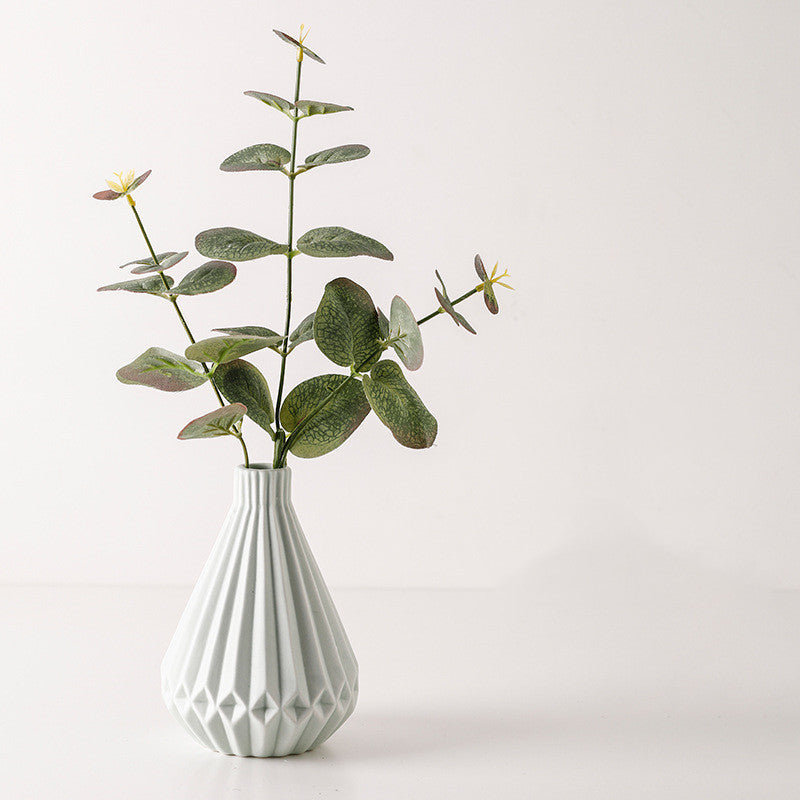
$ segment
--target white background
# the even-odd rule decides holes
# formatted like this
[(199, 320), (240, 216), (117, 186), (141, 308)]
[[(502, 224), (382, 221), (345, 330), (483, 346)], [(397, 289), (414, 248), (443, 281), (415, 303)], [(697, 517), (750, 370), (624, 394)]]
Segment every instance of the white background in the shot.
[[(441, 269), (454, 296), (474, 284), (473, 254), (509, 269), (517, 292), (500, 294), (501, 314), (492, 319), (478, 298), (463, 309), (480, 333), (472, 338), (442, 317), (425, 326), (426, 364), (410, 379), (441, 424), (436, 446), (427, 452), (404, 451), (373, 415), (341, 450), (314, 462), (293, 461), (296, 507), (332, 586), (494, 586), (524, 574), (546, 555), (578, 541), (636, 544), (763, 587), (799, 587), (798, 310), (798, 5), (782, 3), (495, 2), (113, 3), (29, 1), (14, 8), (2, 30), (3, 323), (3, 535), (0, 539), (0, 582), (192, 584), (229, 504), (232, 465), (241, 460), (235, 441), (176, 442), (184, 422), (215, 407), (206, 388), (175, 396), (118, 384), (113, 371), (153, 344), (181, 351), (186, 343), (169, 306), (152, 297), (94, 293), (95, 287), (124, 277), (115, 266), (146, 252), (125, 202), (99, 203), (90, 196), (115, 169), (154, 170), (136, 198), (157, 250), (189, 249), (198, 230), (235, 225), (278, 239), (284, 236), (286, 180), (278, 173), (225, 175), (216, 168), (225, 155), (254, 142), (288, 143), (289, 121), (241, 93), (247, 89), (291, 94), (294, 55), (270, 30), (311, 25), (309, 44), (329, 62), (304, 67), (303, 96), (353, 105), (357, 111), (301, 122), (300, 155), (345, 142), (364, 142), (374, 151), (363, 161), (321, 168), (298, 180), (296, 230), (339, 224), (378, 238), (395, 251), (395, 261), (298, 259), (295, 320), (314, 309), (326, 281), (343, 273), (362, 283), (385, 308), (396, 291), (421, 315), (435, 308), (433, 268)], [(241, 264), (238, 281), (221, 293), (183, 301), (186, 316), (198, 337), (217, 325), (281, 324), (284, 264), (278, 257)], [(289, 362), (289, 383), (331, 367), (309, 343)], [(251, 424), (249, 440), (254, 457), (266, 458), (269, 444)], [(256, 354), (275, 390), (277, 358)]]
[[(2, 178), (2, 455), (0, 462), (0, 794), (21, 800), (282, 797), (408, 800), (488, 798), (796, 800), (798, 780), (800, 577), (800, 484), (798, 206), (800, 183), (799, 4), (742, 2), (387, 2), (46, 2), (30, 0), (7, 8), (0, 33), (0, 174)], [(509, 269), (516, 292), (500, 292), (501, 314), (493, 319), (477, 298), (461, 307), (480, 333), (474, 338), (441, 317), (423, 327), (427, 361), (410, 379), (440, 423), (436, 446), (425, 452), (403, 450), (373, 414), (341, 449), (319, 460), (293, 461), (295, 505), (359, 656), (361, 693), (356, 715), (328, 744), (298, 759), (229, 759), (201, 750), (169, 718), (159, 696), (158, 663), (229, 504), (236, 441), (177, 442), (180, 427), (215, 406), (207, 387), (175, 396), (117, 383), (113, 372), (152, 345), (183, 351), (186, 342), (169, 306), (156, 298), (94, 291), (125, 276), (115, 266), (146, 253), (127, 205), (91, 199), (115, 169), (154, 170), (135, 197), (158, 251), (189, 249), (198, 230), (232, 224), (278, 239), (285, 235), (286, 180), (280, 174), (223, 174), (218, 162), (251, 142), (288, 143), (289, 121), (241, 93), (251, 89), (291, 95), (294, 55), (270, 30), (296, 32), (301, 21), (312, 27), (308, 44), (329, 62), (303, 66), (303, 97), (352, 105), (357, 110), (301, 122), (299, 155), (354, 141), (372, 147), (368, 159), (314, 170), (297, 181), (297, 231), (338, 224), (377, 238), (394, 250), (396, 261), (296, 259), (296, 322), (314, 308), (328, 279), (345, 273), (366, 287), (383, 308), (399, 292), (421, 317), (435, 308), (433, 268), (441, 269), (454, 296), (475, 284), (473, 254)], [(241, 264), (237, 282), (215, 295), (185, 299), (182, 306), (198, 338), (220, 325), (282, 324), (284, 262), (273, 258)], [(332, 368), (310, 342), (289, 360), (289, 385)], [(255, 459), (269, 457), (267, 438), (250, 425), (249, 445)], [(276, 356), (254, 354), (276, 389)]]

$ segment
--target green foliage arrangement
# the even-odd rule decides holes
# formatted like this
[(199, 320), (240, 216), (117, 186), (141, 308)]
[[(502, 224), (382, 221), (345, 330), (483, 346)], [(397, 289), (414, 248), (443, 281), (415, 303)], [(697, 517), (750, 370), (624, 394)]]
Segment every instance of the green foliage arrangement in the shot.
[[(366, 256), (393, 261), (393, 255), (383, 244), (365, 235), (337, 226), (311, 229), (295, 240), (294, 222), (295, 188), (298, 177), (318, 167), (359, 159), (369, 155), (369, 148), (360, 144), (339, 145), (310, 155), (297, 165), (298, 124), (309, 117), (353, 110), (349, 106), (299, 99), (303, 58), (326, 63), (306, 46), (303, 25), (298, 39), (276, 30), (277, 37), (296, 48), (296, 74), (293, 101), (255, 90), (244, 94), (287, 116), (291, 125), (291, 149), (274, 144), (253, 144), (224, 159), (219, 168), (225, 172), (262, 171), (282, 173), (288, 181), (288, 232), (283, 244), (249, 231), (228, 226), (199, 232), (194, 247), (209, 260), (186, 274), (177, 282), (169, 273), (189, 252), (155, 252), (131, 195), (151, 174), (118, 173), (95, 198), (105, 200), (127, 199), (150, 255), (124, 264), (135, 278), (101, 287), (98, 291), (121, 291), (158, 296), (171, 304), (190, 342), (183, 356), (154, 346), (117, 371), (120, 382), (146, 386), (168, 392), (184, 391), (209, 383), (220, 407), (188, 423), (177, 436), (181, 439), (232, 436), (240, 441), (247, 467), (250, 461), (242, 430), (245, 415), (268, 434), (273, 443), (273, 468), (285, 467), (289, 453), (301, 458), (319, 457), (343, 444), (372, 410), (400, 444), (410, 448), (430, 448), (437, 434), (437, 422), (413, 389), (397, 362), (382, 357), (390, 348), (407, 370), (418, 370), (424, 358), (420, 326), (443, 313), (472, 334), (476, 331), (454, 307), (480, 292), (490, 313), (499, 313), (494, 285), (510, 288), (496, 267), (488, 274), (478, 254), (473, 262), (480, 282), (452, 301), (437, 270), (436, 309), (419, 320), (401, 297), (394, 296), (387, 317), (374, 303), (366, 289), (344, 276), (328, 282), (317, 308), (292, 329), (292, 279), (294, 260), (301, 255), (317, 258)], [(237, 278), (235, 263), (278, 255), (286, 258), (286, 311), (282, 333), (257, 325), (215, 329), (216, 336), (196, 341), (179, 304), (181, 298), (218, 291)], [(311, 339), (329, 360), (348, 372), (317, 375), (301, 382), (284, 396), (287, 361), (294, 349)], [(257, 366), (243, 358), (260, 350), (272, 350), (281, 360), (274, 404), (268, 382)]]

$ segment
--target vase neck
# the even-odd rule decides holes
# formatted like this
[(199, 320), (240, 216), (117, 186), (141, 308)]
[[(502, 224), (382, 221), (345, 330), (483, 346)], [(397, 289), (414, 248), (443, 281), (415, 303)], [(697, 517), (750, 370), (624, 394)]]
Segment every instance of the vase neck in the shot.
[(287, 467), (276, 469), (269, 468), (265, 465), (255, 465), (249, 468), (239, 466), (235, 468), (234, 477), (234, 502), (249, 505), (263, 505), (277, 503), (289, 503), (291, 499), (291, 470)]

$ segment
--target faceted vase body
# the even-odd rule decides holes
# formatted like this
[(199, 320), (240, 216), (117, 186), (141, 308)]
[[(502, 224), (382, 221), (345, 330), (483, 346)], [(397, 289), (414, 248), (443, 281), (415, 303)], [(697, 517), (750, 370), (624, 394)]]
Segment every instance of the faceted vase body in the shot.
[(258, 464), (256, 468), (236, 467), (233, 503), (215, 545), (188, 602), (162, 663), (162, 691), (167, 707), (195, 739), (212, 750), (235, 755), (266, 757), (302, 753), (319, 745), (343, 724), (355, 707), (358, 689), (358, 667), (350, 643), (290, 502), (291, 474), (289, 467), (275, 470)]

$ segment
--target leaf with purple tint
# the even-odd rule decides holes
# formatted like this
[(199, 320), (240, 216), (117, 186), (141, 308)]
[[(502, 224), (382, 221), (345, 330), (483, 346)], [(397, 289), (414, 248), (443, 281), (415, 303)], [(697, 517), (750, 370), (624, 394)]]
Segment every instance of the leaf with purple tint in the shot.
[(202, 384), (208, 379), (200, 363), (185, 358), (162, 348), (154, 347), (146, 351), (131, 363), (119, 369), (116, 374), (119, 381), (126, 384), (142, 385), (168, 392), (174, 392), (192, 389)]
[(233, 403), (217, 409), (190, 422), (178, 433), (178, 439), (182, 440), (204, 438), (212, 438), (227, 435), (234, 435), (234, 426), (241, 422), (247, 410), (242, 403)]
[(146, 293), (161, 296), (167, 298), (167, 289), (172, 287), (174, 283), (174, 279), (165, 274), (164, 278), (168, 284), (166, 288), (161, 276), (150, 276), (146, 278), (125, 281), (104, 286), (97, 289), (98, 292), (107, 291), (125, 291), (135, 293)]
[(471, 333), (476, 334), (476, 332), (464, 317), (458, 312), (454, 308), (447, 294), (444, 282), (437, 269), (434, 271), (442, 286), (442, 292), (437, 288), (434, 289), (438, 301), (441, 307), (454, 321), (457, 326), (463, 327)]
[(108, 189), (97, 192), (92, 195), (94, 199), (103, 200), (113, 200), (117, 199), (122, 196), (122, 193), (116, 192), (112, 190)]
[(221, 336), (207, 338), (190, 345), (185, 352), (186, 358), (204, 362), (211, 362), (219, 364), (234, 360), (248, 354), (271, 346), (276, 343), (273, 339), (264, 337), (240, 336)]
[(302, 50), (304, 54), (321, 64), (325, 64), (325, 61), (319, 56), (305, 45), (301, 43), (293, 37), (285, 33), (275, 29), (273, 31), (281, 40)]
[(207, 262), (186, 274), (170, 294), (188, 296), (204, 294), (218, 291), (231, 283), (236, 278), (237, 270), (234, 264), (224, 261), (215, 260)]

